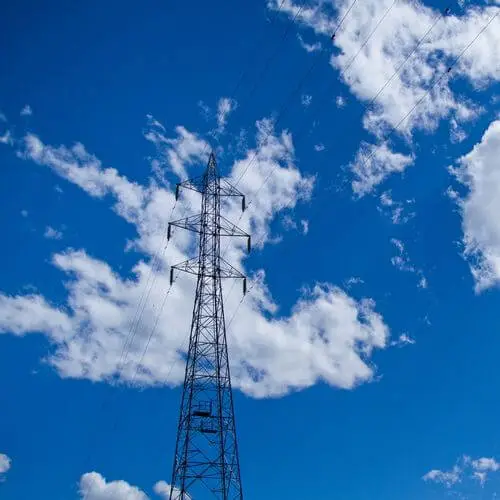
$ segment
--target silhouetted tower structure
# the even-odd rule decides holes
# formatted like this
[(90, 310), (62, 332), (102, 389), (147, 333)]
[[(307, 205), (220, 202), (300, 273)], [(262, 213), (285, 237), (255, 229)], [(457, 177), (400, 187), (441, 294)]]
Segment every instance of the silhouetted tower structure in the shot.
[(243, 498), (241, 482), (226, 333), (221, 280), (225, 278), (239, 278), (243, 280), (243, 292), (246, 293), (246, 278), (221, 257), (221, 237), (245, 237), (250, 251), (250, 236), (221, 215), (221, 197), (241, 197), (243, 210), (245, 210), (245, 196), (218, 174), (215, 156), (211, 153), (205, 173), (201, 176), (178, 184), (175, 192), (178, 200), (180, 187), (200, 192), (202, 197), (200, 214), (169, 223), (168, 234), (169, 240), (174, 226), (199, 233), (199, 256), (171, 267), (170, 280), (173, 284), (175, 270), (184, 271), (197, 276), (196, 292), (191, 327), (172, 476), (170, 500), (206, 499), (239, 500)]

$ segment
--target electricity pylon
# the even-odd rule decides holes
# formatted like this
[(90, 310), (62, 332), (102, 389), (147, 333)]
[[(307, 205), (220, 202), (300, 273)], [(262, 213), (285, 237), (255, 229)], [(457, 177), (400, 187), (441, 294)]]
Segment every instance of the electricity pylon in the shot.
[(221, 237), (245, 237), (250, 251), (250, 236), (221, 215), (221, 197), (242, 197), (242, 210), (245, 210), (245, 196), (218, 174), (215, 156), (211, 153), (205, 173), (201, 176), (178, 184), (176, 190), (176, 200), (182, 187), (202, 193), (201, 214), (168, 223), (168, 236), (169, 240), (174, 226), (199, 233), (199, 256), (171, 267), (169, 282), (173, 283), (175, 270), (191, 273), (197, 276), (196, 292), (191, 327), (172, 476), (170, 500), (202, 500), (210, 498), (225, 500), (243, 500), (229, 365), (221, 280), (225, 278), (239, 278), (243, 280), (243, 292), (246, 293), (246, 277), (221, 257)]

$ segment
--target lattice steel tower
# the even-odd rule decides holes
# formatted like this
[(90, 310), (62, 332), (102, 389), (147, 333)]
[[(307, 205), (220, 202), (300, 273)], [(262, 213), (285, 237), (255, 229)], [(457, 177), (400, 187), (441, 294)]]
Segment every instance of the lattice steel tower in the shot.
[(180, 188), (186, 188), (202, 194), (201, 214), (169, 223), (168, 234), (169, 240), (174, 226), (199, 233), (199, 253), (197, 257), (171, 267), (170, 278), (172, 284), (176, 270), (188, 272), (197, 276), (196, 292), (191, 327), (172, 476), (170, 500), (206, 499), (243, 500), (228, 354), (221, 280), (225, 278), (241, 278), (243, 282), (243, 292), (246, 293), (246, 278), (221, 257), (220, 238), (234, 236), (247, 238), (249, 251), (251, 237), (221, 215), (221, 197), (242, 197), (242, 210), (245, 210), (245, 196), (218, 174), (215, 157), (212, 152), (204, 175), (178, 184), (176, 191), (177, 200)]

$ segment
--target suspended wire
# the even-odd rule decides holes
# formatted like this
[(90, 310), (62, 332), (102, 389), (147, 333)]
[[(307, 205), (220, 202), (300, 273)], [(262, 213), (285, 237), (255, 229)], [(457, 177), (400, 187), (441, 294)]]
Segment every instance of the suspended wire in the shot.
[[(475, 36), (464, 48), (454, 60), (441, 75), (427, 90), (422, 96), (391, 130), (381, 142), (384, 142), (388, 140), (410, 116), (415, 110), (430, 94), (434, 89), (437, 86), (450, 74), (452, 70), (464, 55), (480, 37), (493, 21), (500, 13), (500, 10), (494, 14)], [(365, 165), (376, 153), (378, 149), (374, 149), (370, 155), (362, 161)]]
[(391, 11), (398, 0), (393, 0), (392, 4), (386, 10), (383, 15), (376, 24), (372, 31), (359, 48), (355, 55), (351, 59), (347, 66), (343, 70), (344, 76), (345, 78), (345, 74), (350, 68), (364, 48), (368, 43), (372, 37)]
[[(276, 126), (281, 120), (290, 102), (303, 85), (312, 71), (319, 61), (319, 55), (313, 61), (308, 70), (303, 76), (295, 89), (282, 106), (278, 114), (274, 125)], [(344, 74), (350, 68), (366, 45), (373, 36), (394, 6), (397, 0), (394, 0), (379, 20), (374, 28), (364, 41), (361, 47), (351, 59), (348, 65), (343, 71)], [(333, 40), (358, 0), (354, 0), (338, 23), (333, 35), (332, 36)], [(236, 181), (235, 186), (239, 184), (255, 161), (258, 155), (258, 150), (256, 150), (251, 159)], [(277, 163), (271, 170), (253, 196), (255, 199), (267, 183), (279, 166)], [(273, 130), (271, 127), (264, 136), (263, 141), (267, 140)], [(245, 214), (244, 213), (241, 213), (236, 223), (237, 226)], [(229, 241), (223, 253), (223, 257), (229, 248), (230, 243)], [(250, 200), (248, 207), (253, 203)]]
[[(232, 92), (231, 95), (235, 95), (239, 89), (247, 73), (247, 69), (243, 68)], [(275, 22), (286, 0), (282, 0), (278, 8), (275, 12), (273, 17), (271, 20), (271, 26)], [(253, 60), (258, 48), (261, 46), (265, 38), (265, 33), (260, 40), (255, 46), (253, 52), (252, 50), (253, 55), (252, 60)]]
[[(253, 86), (246, 98), (246, 102), (242, 100), (238, 101), (238, 109), (242, 108), (244, 104), (248, 104), (268, 70), (272, 61), (276, 58), (281, 48), (284, 48), (284, 43), (290, 34), (293, 23), (303, 10), (304, 5), (301, 5), (292, 22), (287, 25), (276, 45), (274, 50), (267, 59), (257, 78), (256, 78)], [(236, 97), (237, 92), (244, 80), (244, 76), (248, 73), (244, 67), (239, 78), (231, 94), (230, 95)], [(221, 132), (214, 129), (209, 132), (209, 133), (219, 146), (220, 143), (220, 137), (224, 134), (224, 130)], [(275, 22), (284, 5), (286, 0), (282, 0), (271, 21), (271, 26)], [(265, 34), (261, 40), (261, 42), (255, 45), (254, 55), (257, 53), (257, 49), (261, 46), (265, 38)], [(227, 121), (224, 128), (227, 129)], [(252, 57), (253, 60), (256, 57)]]
[[(161, 268), (161, 263), (169, 246), (170, 240), (165, 243), (168, 232), (168, 223), (164, 229), (160, 245), (157, 251), (154, 252), (152, 261), (148, 271), (146, 282), (140, 298), (136, 307), (131, 325), (124, 342), (119, 360), (117, 364), (117, 375), (120, 376), (126, 362), (139, 327), (147, 303), (158, 276), (157, 271)], [(172, 287), (172, 285), (167, 289), (152, 329), (149, 335), (142, 355), (138, 364), (136, 364), (136, 370), (131, 382), (134, 382), (141, 364), (148, 351), (150, 343), (156, 331), (159, 321)], [(111, 400), (114, 393), (113, 393), (103, 400), (100, 410), (102, 411)], [(177, 205), (176, 199), (167, 220), (171, 220)], [(96, 447), (92, 445), (86, 460), (89, 461), (92, 453), (92, 449)], [(200, 156), (205, 154), (208, 148), (207, 142)], [(114, 425), (116, 429), (117, 420)]]
[[(131, 324), (131, 328), (124, 342), (118, 365), (118, 374), (125, 363), (130, 349), (137, 333), (146, 305), (147, 304), (152, 290), (156, 282), (157, 276), (157, 272), (161, 266), (161, 262), (163, 259), (168, 248), (169, 242), (168, 240), (165, 246), (165, 240), (167, 237), (168, 225), (167, 223), (164, 230), (159, 248), (154, 254), (152, 262), (148, 272), (145, 287), (138, 303), (136, 311), (133, 320)], [(170, 214), (169, 219), (172, 217), (178, 201), (175, 201)], [(160, 248), (161, 252), (161, 257), (160, 254)]]
[[(319, 62), (321, 54), (321, 51), (314, 59), (306, 72), (299, 81), (296, 87), (281, 106), (274, 122), (274, 126), (279, 124), (293, 101), (294, 98), (301, 89), (307, 80), (307, 79)], [(336, 35), (337, 33), (343, 25), (348, 15), (358, 0), (353, 0), (353, 1), (348, 9), (337, 25), (332, 36), (332, 40)], [(255, 161), (258, 155), (258, 150), (256, 150), (253, 156), (245, 168), (236, 181), (235, 186), (237, 186)], [(272, 133), (273, 128), (270, 128), (264, 135), (262, 142), (266, 141)], [(301, 12), (302, 6), (299, 12)], [(295, 21), (297, 15), (294, 18)]]
[[(148, 271), (148, 275), (145, 286), (136, 307), (128, 334), (126, 335), (117, 367), (118, 373), (120, 373), (124, 366), (141, 322), (144, 311), (152, 290), (156, 282), (157, 276), (156, 271), (160, 268), (160, 263), (168, 247), (169, 240), (164, 247), (168, 226), (167, 224), (162, 237), (162, 241), (158, 250), (153, 256), (152, 264)], [(275, 50), (273, 55), (267, 60), (264, 68), (261, 72), (251, 92), (250, 97), (257, 87), (259, 80), (261, 80), (273, 59), (278, 54), (279, 50)], [(282, 43), (289, 35), (291, 27), (298, 16), (305, 6), (301, 6), (294, 19), (285, 30), (281, 38)], [(237, 92), (246, 74), (245, 68), (240, 75), (233, 91), (233, 95)], [(271, 21), (271, 25), (276, 20), (286, 0), (282, 0)], [(169, 221), (172, 218), (177, 202), (175, 202), (169, 217)], [(157, 257), (161, 248), (163, 249), (161, 258)], [(206, 143), (202, 156), (208, 148), (208, 143)]]
[[(136, 335), (152, 290), (157, 280), (157, 272), (161, 265), (161, 263), (169, 244), (168, 240), (165, 246), (165, 240), (168, 229), (168, 224), (164, 230), (160, 246), (153, 256), (152, 264), (149, 268), (148, 274), (145, 285), (136, 307), (130, 327), (125, 339), (117, 366), (118, 375), (122, 371)], [(249, 98), (253, 95), (260, 81), (267, 71), (272, 60), (276, 57), (279, 52), (279, 44), (277, 49), (267, 60), (264, 67), (259, 76), (250, 93)], [(158, 323), (161, 312), (170, 293), (171, 286), (165, 296), (155, 322), (155, 325), (149, 335), (143, 355), (141, 361), (146, 354)], [(304, 5), (301, 5), (293, 20), (284, 31), (280, 41), (282, 46), (289, 34), (294, 22), (303, 10)], [(236, 94), (247, 72), (245, 68), (240, 75), (232, 94)], [(271, 21), (271, 25), (276, 20), (286, 0), (282, 0)], [(177, 200), (173, 206), (168, 220), (171, 220), (177, 204)], [(206, 143), (202, 156), (208, 148), (208, 143)], [(104, 401), (102, 407), (103, 408), (110, 401)], [(159, 252), (163, 248), (161, 256), (159, 258)], [(354, 0), (353, 4), (358, 1)], [(140, 362), (136, 368), (138, 369)]]
[[(405, 65), (429, 35), (443, 16), (449, 13), (450, 8), (446, 7), (436, 18), (424, 35), (418, 41), (413, 49), (396, 69), (389, 79), (383, 85), (369, 103), (367, 108), (372, 105), (394, 78), (398, 75)], [(375, 33), (394, 6), (397, 0), (395, 0), (385, 12), (369, 35), (365, 40), (360, 48), (350, 61), (346, 68), (341, 72), (345, 75), (346, 72), (352, 65), (361, 52), (362, 48), (364, 48)], [(276, 164), (271, 170), (252, 197), (257, 200), (259, 194), (280, 165)], [(456, 64), (465, 51), (470, 47), (491, 23), (496, 15), (495, 15), (462, 52), (452, 66)], [(355, 0), (346, 12), (340, 22), (331, 39), (335, 38), (335, 34), (356, 2)], [(399, 127), (408, 117), (425, 97), (425, 95), (401, 121), (395, 128)], [(249, 166), (243, 172), (238, 179), (238, 183), (248, 170)], [(240, 214), (238, 221), (236, 223), (237, 226), (246, 212)], [(230, 243), (229, 241), (224, 250), (223, 257), (229, 248)], [(246, 296), (243, 296), (237, 308), (238, 309)], [(304, 128), (297, 136), (301, 139)], [(253, 199), (248, 203), (247, 208), (251, 207)], [(228, 294), (228, 298), (234, 288), (234, 284)], [(296, 136), (295, 143), (299, 142)], [(247, 293), (249, 293), (253, 285)]]
[(450, 9), (448, 6), (447, 8), (438, 15), (437, 15), (435, 20), (422, 37), (418, 41), (412, 50), (407, 56), (395, 70), (391, 76), (379, 90), (376, 94), (367, 105), (366, 108), (371, 107), (378, 98), (387, 87), (400, 72), (405, 65), (409, 60), (416, 52), (427, 37), (433, 30), (437, 24), (445, 15), (449, 13)]
[[(132, 325), (131, 330), (124, 343), (118, 366), (118, 373), (120, 372), (124, 365), (141, 321), (146, 305), (148, 302), (153, 288), (156, 283), (159, 270), (163, 259), (169, 246), (170, 240), (165, 241), (168, 233), (168, 222), (164, 229), (160, 245), (158, 249), (154, 254), (153, 260), (148, 272), (145, 288), (139, 301)], [(170, 221), (172, 218), (177, 205), (177, 201), (176, 199), (167, 220)], [(208, 144), (207, 142), (200, 156), (204, 156), (208, 148)], [(161, 257), (158, 256), (161, 249)], [(136, 313), (140, 310), (139, 314)]]
[[(418, 41), (414, 48), (397, 68), (390, 77), (379, 90), (366, 107), (368, 109), (376, 100), (390, 83), (401, 71), (405, 65), (435, 27), (440, 19), (446, 15), (450, 10), (449, 6), (443, 10), (426, 32)], [(370, 39), (394, 6), (397, 0), (395, 0), (385, 12), (376, 25), (376, 29), (374, 29), (363, 43), (361, 47), (365, 47)], [(255, 197), (258, 195), (279, 165), (275, 165), (264, 181), (256, 192)], [(359, 49), (356, 54), (347, 66), (341, 73), (345, 76), (346, 72), (352, 65), (361, 52)], [(297, 144), (307, 130), (305, 127), (295, 136), (295, 144)], [(327, 91), (330, 87), (328, 86), (325, 90)], [(324, 99), (321, 99), (316, 102), (320, 102)], [(414, 110), (412, 109), (408, 115)], [(415, 108), (419, 103), (413, 107)]]
[[(135, 381), (140, 369), (143, 364), (146, 355), (150, 346), (151, 341), (156, 332), (159, 322), (161, 316), (173, 286), (173, 283), (167, 290), (165, 294), (159, 310), (156, 316), (155, 320), (148, 337), (144, 348), (140, 358), (136, 365), (134, 374), (129, 382), (133, 385)], [(112, 426), (112, 430), (115, 431), (117, 428), (119, 420), (119, 416), (117, 416)], [(93, 490), (95, 485), (91, 485), (91, 486), (84, 499), (84, 500), (91, 494)], [(174, 363), (172, 363), (169, 373), (168, 378), (173, 367)], [(87, 457), (87, 462), (91, 458), (91, 452)]]
[(173, 282), (165, 293), (162, 302), (158, 311), (152, 328), (149, 335), (143, 351), (139, 361), (136, 365), (136, 370), (133, 378), (132, 379), (132, 383), (134, 382), (139, 370), (139, 368), (142, 364), (147, 353), (152, 339), (156, 332), (160, 319), (173, 286)]
[[(294, 26), (296, 20), (301, 13), (304, 7), (304, 4), (302, 4), (291, 21), (287, 25), (284, 31), (279, 44), (275, 48), (274, 52), (271, 53), (267, 59), (252, 88), (247, 97), (247, 99), (251, 99), (253, 96), (258, 86), (258, 85), (269, 69), (271, 63), (275, 58), (279, 52), (291, 31)], [(279, 8), (283, 7), (284, 1), (283, 0)]]

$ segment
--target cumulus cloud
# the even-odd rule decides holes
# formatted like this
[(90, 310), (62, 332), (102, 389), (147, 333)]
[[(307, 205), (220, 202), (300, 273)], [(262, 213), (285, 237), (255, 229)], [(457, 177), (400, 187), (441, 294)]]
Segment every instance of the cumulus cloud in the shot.
[(5, 454), (1, 453), (0, 454), (0, 481), (4, 481), (6, 473), (10, 470), (11, 466), (11, 461), (10, 457)]
[(476, 291), (479, 292), (500, 282), (500, 222), (498, 216), (500, 209), (500, 172), (498, 168), (498, 160), (500, 153), (500, 121), (494, 121), (489, 126), (479, 143), (468, 153), (459, 159), (456, 167), (450, 169), (457, 179), (468, 188), (468, 192), (462, 199), (457, 195), (455, 199), (460, 208), (462, 219), (464, 254), (470, 265), (475, 282)]
[[(99, 472), (89, 472), (81, 476), (79, 484), (79, 493), (81, 500), (150, 500), (148, 495), (137, 486), (133, 486), (123, 480), (107, 481)], [(153, 487), (154, 493), (159, 497), (165, 500), (190, 500), (191, 496), (184, 494), (181, 499), (180, 491), (174, 487), (172, 499), (170, 499), (171, 490), (171, 486), (164, 481), (158, 481)]]
[[(473, 119), (475, 106), (467, 101), (452, 86), (454, 79), (463, 78), (479, 90), (500, 79), (500, 53), (496, 49), (500, 44), (500, 8), (493, 5), (468, 7), (463, 15), (444, 14), (418, 1), (371, 0), (355, 3), (340, 31), (336, 31), (337, 23), (352, 5), (352, 1), (344, 0), (334, 3), (330, 1), (316, 0), (304, 7), (290, 0), (286, 0), (280, 8), (280, 0), (269, 0), (269, 8), (285, 13), (306, 28), (312, 28), (321, 42), (336, 32), (333, 42), (337, 50), (329, 62), (353, 95), (368, 105), (363, 121), (364, 127), (379, 138), (386, 137), (387, 132), (394, 128), (409, 141), (415, 129), (433, 131), (443, 118), (454, 119), (457, 124), (453, 136), (454, 140), (460, 140), (464, 133), (459, 124)], [(368, 190), (384, 180), (386, 175), (375, 178), (376, 182), (365, 185)], [(402, 170), (389, 168), (387, 174)], [(480, 36), (475, 37), (486, 27)]]
[[(120, 276), (111, 265), (83, 250), (68, 249), (53, 256), (52, 264), (65, 275), (68, 297), (65, 304), (56, 307), (41, 295), (0, 295), (0, 332), (22, 335), (34, 332), (43, 332), (55, 347), (48, 360), (61, 376), (147, 385), (177, 385), (182, 381), (195, 282), (186, 277), (178, 278), (169, 293), (165, 309), (161, 307), (169, 287), (167, 272), (169, 266), (190, 257), (196, 244), (190, 232), (174, 231), (166, 249), (166, 222), (176, 203), (171, 186), (161, 187), (156, 183), (143, 184), (133, 183), (113, 168), (105, 167), (79, 143), (71, 147), (46, 145), (36, 135), (28, 134), (20, 157), (51, 169), (58, 175), (79, 186), (94, 198), (110, 197), (114, 211), (136, 228), (137, 236), (132, 245), (143, 255), (127, 278)], [(228, 333), (234, 386), (254, 397), (281, 396), (291, 391), (308, 387), (321, 380), (334, 386), (349, 389), (373, 379), (375, 367), (371, 361), (372, 351), (389, 346), (389, 331), (371, 299), (356, 300), (333, 284), (317, 283), (304, 290), (291, 311), (281, 313), (266, 284), (264, 270), (254, 270), (252, 290), (240, 305), (240, 294), (225, 292), (227, 317), (237, 310)], [(287, 131), (276, 133), (270, 120), (257, 122), (256, 145), (233, 164), (229, 175), (251, 202), (239, 224), (261, 247), (272, 240), (271, 223), (278, 214), (292, 210), (298, 202), (310, 198), (315, 179), (304, 175), (295, 167), (292, 137)], [(166, 169), (174, 176), (190, 169), (193, 162), (206, 162), (200, 137), (177, 126), (175, 138), (167, 137), (158, 125), (152, 124), (145, 137), (153, 136)], [(199, 211), (200, 201), (196, 193), (186, 191), (176, 206), (173, 218), (181, 218)], [(226, 259), (244, 271), (246, 254), (243, 243), (235, 242), (223, 249)], [(227, 218), (236, 221), (241, 217), (238, 204), (228, 203), (224, 208)], [(197, 165), (197, 176), (204, 165)]]
[[(171, 492), (172, 486), (164, 481), (158, 481), (154, 486), (154, 492), (165, 500), (189, 500), (192, 498), (188, 495), (184, 493), (184, 498), (181, 498), (181, 493), (179, 489), (175, 488)], [(170, 496), (172, 492), (172, 499)]]
[(90, 472), (85, 474), (80, 478), (79, 491), (82, 500), (148, 500), (148, 496), (143, 491), (136, 487), (129, 484), (125, 481), (121, 480), (111, 481), (107, 482), (105, 478), (100, 474), (96, 472)]
[(363, 143), (358, 152), (354, 162), (349, 165), (354, 176), (352, 183), (352, 190), (359, 196), (363, 196), (371, 191), (389, 175), (394, 172), (403, 172), (414, 160), (413, 156), (393, 152), (387, 143), (382, 143), (378, 145)]

